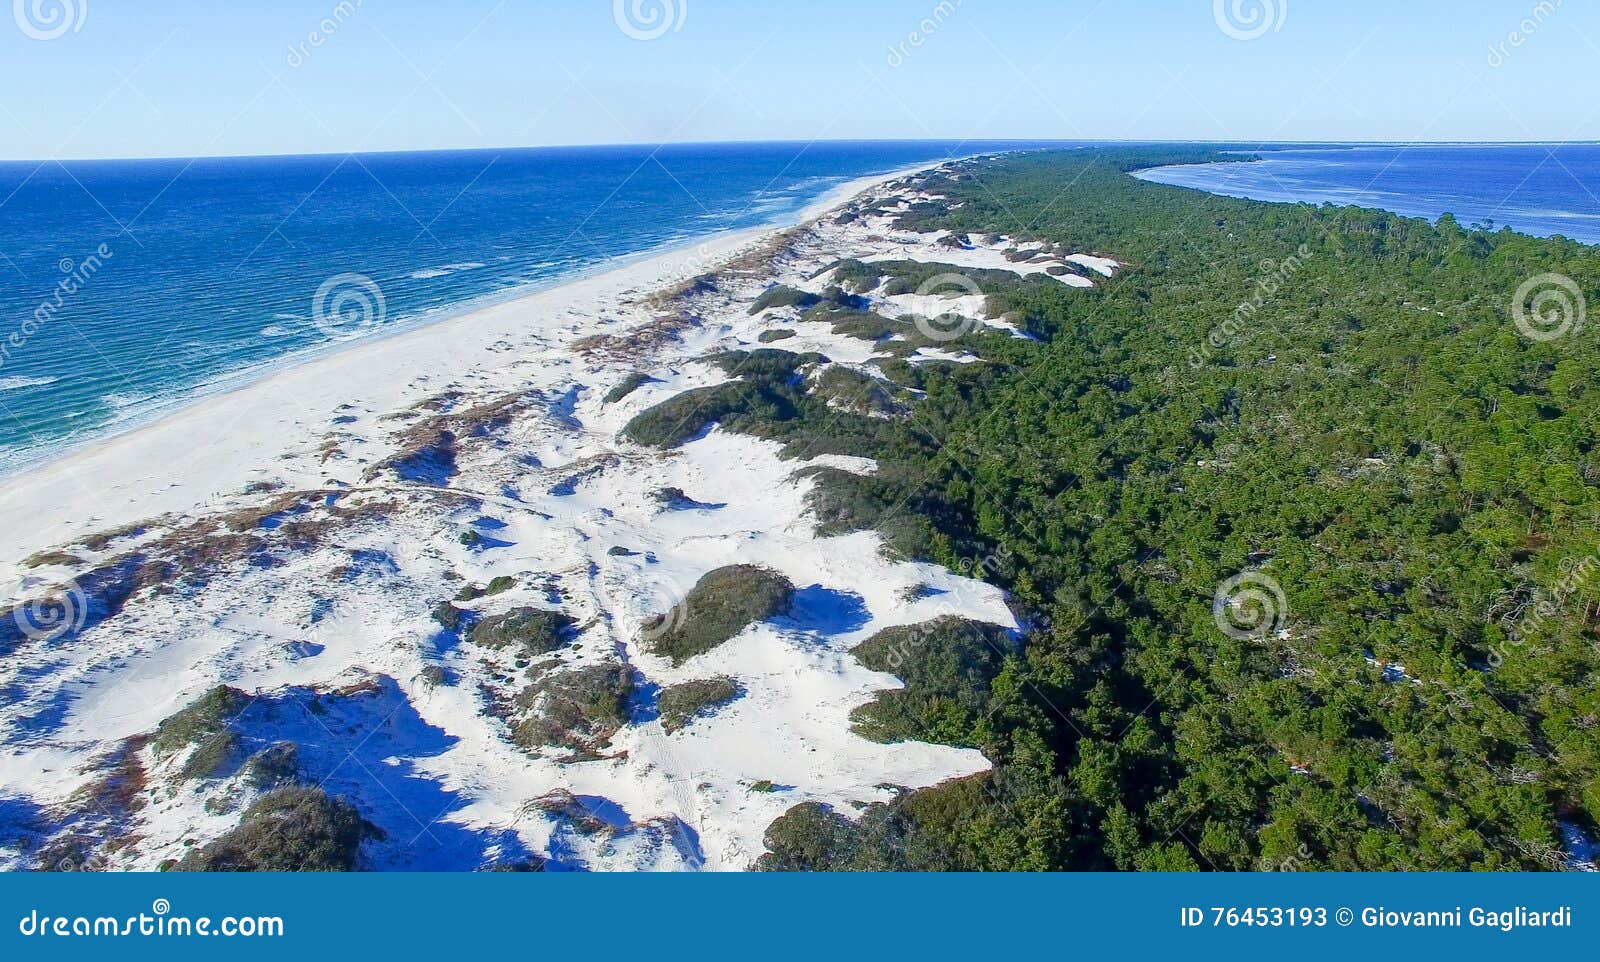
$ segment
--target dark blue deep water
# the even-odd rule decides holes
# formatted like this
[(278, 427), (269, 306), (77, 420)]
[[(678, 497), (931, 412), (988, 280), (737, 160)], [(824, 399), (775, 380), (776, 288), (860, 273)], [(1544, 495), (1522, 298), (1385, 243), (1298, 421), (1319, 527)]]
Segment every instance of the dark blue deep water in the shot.
[(1140, 173), (1141, 179), (1265, 201), (1325, 203), (1371, 207), (1432, 220), (1451, 212), (1462, 225), (1491, 224), (1538, 236), (1560, 235), (1587, 243), (1600, 244), (1600, 144), (1550, 145), (1375, 146), (1260, 150), (1261, 162), (1213, 164), (1161, 168)]
[[(842, 182), (923, 162), (1040, 144), (900, 142), (602, 147), (274, 158), (0, 164), (0, 470), (14, 468), (79, 438), (135, 423), (197, 394), (226, 386), (342, 340), (373, 336), (519, 293), (605, 264), (719, 231), (782, 222)], [(382, 323), (359, 324), (378, 316), (372, 291), (349, 277), (369, 278), (382, 297)], [(318, 324), (314, 303), (324, 289), (325, 319), (350, 321)]]

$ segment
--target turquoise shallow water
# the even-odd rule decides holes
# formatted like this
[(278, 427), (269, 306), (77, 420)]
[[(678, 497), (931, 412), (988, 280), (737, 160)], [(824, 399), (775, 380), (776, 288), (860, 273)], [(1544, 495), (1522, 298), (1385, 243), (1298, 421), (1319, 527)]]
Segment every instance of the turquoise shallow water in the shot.
[(0, 164), (0, 471), (13, 470), (79, 439), (143, 420), (189, 398), (344, 340), (367, 337), (552, 283), (613, 261), (716, 232), (787, 221), (827, 191), (851, 179), (954, 156), (1036, 146), (1037, 142), (897, 142), (635, 146), (272, 158)]

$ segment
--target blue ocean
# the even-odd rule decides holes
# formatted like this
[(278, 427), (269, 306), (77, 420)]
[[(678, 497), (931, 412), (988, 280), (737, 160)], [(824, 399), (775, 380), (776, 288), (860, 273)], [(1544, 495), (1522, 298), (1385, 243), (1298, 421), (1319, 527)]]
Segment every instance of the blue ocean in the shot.
[[(195, 396), (222, 389), (353, 337), (372, 337), (511, 297), (611, 263), (721, 231), (788, 221), (817, 198), (850, 179), (950, 157), (1043, 145), (1036, 142), (897, 142), (596, 147), (299, 157), (0, 164), (0, 472), (14, 470), (80, 439), (138, 423)], [(330, 325), (329, 317), (379, 315), (381, 324)], [(374, 291), (348, 279), (369, 278), (382, 299), (382, 312), (373, 312)]]
[[(224, 389), (342, 342), (428, 322), (714, 232), (785, 222), (826, 192), (850, 179), (957, 156), (1050, 145), (1031, 142), (905, 142), (633, 146), (226, 159), (0, 164), (0, 472), (17, 470), (78, 440), (132, 426), (199, 395)], [(1511, 147), (1276, 150), (1262, 163), (1169, 168), (1143, 174), (1149, 179), (1264, 199), (1363, 203), (1430, 218), (1449, 209), (1465, 223), (1491, 220), (1533, 233), (1558, 233), (1600, 243), (1600, 147)], [(369, 279), (382, 298), (381, 324), (327, 324), (350, 310), (371, 317), (371, 292), (348, 278)]]
[(1141, 179), (1227, 195), (1276, 202), (1329, 203), (1379, 208), (1432, 220), (1451, 212), (1461, 224), (1505, 227), (1536, 236), (1559, 236), (1600, 245), (1600, 144), (1558, 145), (1360, 146), (1252, 150), (1263, 159), (1259, 162), (1211, 164), (1161, 168), (1140, 173)]

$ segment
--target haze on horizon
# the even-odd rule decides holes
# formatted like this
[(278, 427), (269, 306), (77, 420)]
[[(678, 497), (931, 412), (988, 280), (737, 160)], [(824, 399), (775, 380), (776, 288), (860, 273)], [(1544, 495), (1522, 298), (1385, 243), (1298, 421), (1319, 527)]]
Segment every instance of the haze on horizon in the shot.
[(91, 0), (40, 0), (0, 29), (0, 159), (39, 159), (287, 154), (546, 145), (770, 140), (993, 139), (1280, 141), (1571, 141), (1600, 139), (1600, 110), (1572, 107), (1582, 68), (1600, 56), (1600, 10), (1563, 1), (1424, 0), (1404, 6), (1365, 0), (1336, 5), (1292, 0), (1153, 0), (1047, 3), (1042, 0), (818, 0), (803, 7), (718, 0), (462, 0), (449, 6), (417, 0), (240, 0), (226, 5), (180, 0), (138, 6)]

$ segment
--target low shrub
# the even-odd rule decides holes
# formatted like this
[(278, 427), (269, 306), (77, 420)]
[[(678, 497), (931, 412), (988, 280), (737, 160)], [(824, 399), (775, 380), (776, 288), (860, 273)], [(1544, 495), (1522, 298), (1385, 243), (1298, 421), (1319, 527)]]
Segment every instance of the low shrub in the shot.
[(527, 750), (554, 745), (582, 755), (590, 755), (607, 745), (610, 739), (628, 720), (627, 704), (632, 691), (632, 676), (627, 668), (619, 664), (605, 664), (546, 674), (518, 694), (517, 707), (525, 714), (513, 729), (513, 740)]
[(474, 626), (470, 634), (471, 642), (493, 651), (513, 646), (521, 655), (535, 657), (555, 652), (569, 641), (576, 620), (560, 612), (522, 606), (502, 614), (485, 617)]
[(667, 657), (676, 665), (727, 642), (751, 625), (775, 616), (787, 608), (795, 588), (786, 577), (768, 569), (750, 565), (738, 565), (717, 569), (704, 575), (681, 603), (668, 613), (653, 619), (644, 626), (645, 643), (653, 653)]
[(668, 687), (661, 691), (657, 704), (663, 729), (669, 734), (682, 729), (696, 718), (712, 714), (715, 709), (734, 700), (739, 695), (739, 687), (734, 680), (725, 676), (696, 680)]
[(227, 686), (217, 686), (188, 706), (159, 723), (151, 746), (158, 757), (174, 755), (193, 746), (193, 751), (185, 762), (180, 774), (184, 778), (206, 778), (215, 774), (234, 756), (239, 739), (230, 724), (243, 710), (250, 699), (242, 692)]
[(360, 844), (368, 838), (381, 837), (383, 833), (362, 818), (356, 808), (313, 787), (293, 787), (276, 790), (258, 799), (244, 814), (238, 826), (216, 840), (190, 852), (174, 866), (179, 872), (349, 872), (357, 868)]
[(610, 390), (604, 398), (604, 404), (614, 404), (626, 398), (640, 387), (655, 380), (655, 379), (642, 372), (636, 372), (629, 375), (621, 382)]
[(766, 310), (787, 307), (795, 307), (805, 310), (821, 302), (820, 296), (782, 285), (778, 285), (769, 289), (759, 297), (749, 310), (750, 315), (759, 314)]
[(518, 584), (517, 579), (510, 576), (498, 576), (490, 581), (487, 586), (470, 585), (462, 589), (455, 598), (455, 602), (469, 602), (485, 597), (490, 597), (514, 589)]

